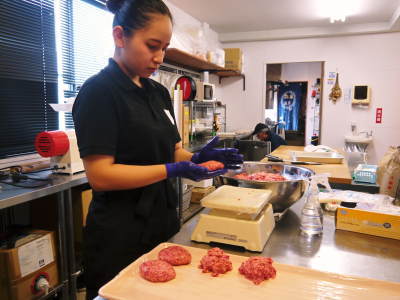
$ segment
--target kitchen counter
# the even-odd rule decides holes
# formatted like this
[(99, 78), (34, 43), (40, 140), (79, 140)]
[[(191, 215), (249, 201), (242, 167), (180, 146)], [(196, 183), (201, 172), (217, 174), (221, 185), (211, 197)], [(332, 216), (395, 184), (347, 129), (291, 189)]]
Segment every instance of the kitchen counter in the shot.
[[(217, 245), (229, 253), (246, 256), (254, 256), (258, 255), (272, 257), (276, 262), (304, 267), (322, 271), (346, 275), (363, 277), (389, 281), (400, 282), (400, 241), (396, 240), (340, 230), (335, 230), (335, 219), (333, 215), (325, 214), (324, 219), (324, 232), (322, 236), (309, 241), (299, 233), (300, 219), (300, 213), (304, 202), (300, 200), (291, 207), (286, 214), (276, 225), (262, 253), (243, 251), (239, 247)], [(171, 238), (169, 242), (206, 249), (212, 248), (209, 244), (193, 242), (189, 239), (199, 218), (198, 214), (182, 226), (180, 232)]]
[(72, 187), (80, 185), (88, 182), (86, 176), (85, 172), (78, 173), (73, 175), (61, 174), (52, 174), (51, 171), (43, 171), (32, 175), (42, 178), (49, 178), (49, 184), (43, 187), (29, 188), (13, 187), (15, 186), (0, 183), (0, 209), (6, 208), (52, 194), (57, 193), (61, 191), (66, 190)]
[[(347, 184), (351, 184), (352, 180), (351, 173), (345, 159), (342, 164), (333, 164), (311, 165), (305, 165), (303, 166), (312, 170), (316, 173), (330, 173), (329, 180), (330, 183)], [(285, 160), (290, 160), (290, 151), (304, 151), (304, 146), (283, 146), (285, 145), (279, 147), (271, 153), (271, 155), (279, 157)], [(265, 158), (261, 162), (266, 162), (269, 160)]]

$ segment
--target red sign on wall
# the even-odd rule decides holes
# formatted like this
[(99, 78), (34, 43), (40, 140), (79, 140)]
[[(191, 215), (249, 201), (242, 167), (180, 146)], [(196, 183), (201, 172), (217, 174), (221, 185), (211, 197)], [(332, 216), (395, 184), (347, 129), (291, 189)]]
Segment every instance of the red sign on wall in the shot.
[(378, 124), (382, 123), (382, 108), (377, 108), (376, 111), (376, 123), (380, 123)]

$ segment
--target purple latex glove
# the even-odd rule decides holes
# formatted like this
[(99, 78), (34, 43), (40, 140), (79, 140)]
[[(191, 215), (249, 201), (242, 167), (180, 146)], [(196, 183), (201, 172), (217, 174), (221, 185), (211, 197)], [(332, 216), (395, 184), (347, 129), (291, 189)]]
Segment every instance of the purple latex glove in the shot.
[(182, 177), (190, 179), (196, 181), (207, 179), (224, 174), (228, 170), (224, 169), (221, 169), (213, 171), (208, 171), (208, 169), (202, 166), (200, 166), (192, 162), (188, 161), (181, 161), (183, 162), (170, 163), (166, 164), (167, 174), (167, 178), (176, 177)]
[(238, 153), (238, 149), (234, 148), (213, 148), (219, 143), (219, 136), (215, 137), (206, 145), (198, 152), (193, 155), (191, 161), (197, 164), (212, 160), (218, 161), (224, 164), (225, 168), (232, 169), (230, 168), (236, 169), (238, 164), (243, 164), (243, 155)]

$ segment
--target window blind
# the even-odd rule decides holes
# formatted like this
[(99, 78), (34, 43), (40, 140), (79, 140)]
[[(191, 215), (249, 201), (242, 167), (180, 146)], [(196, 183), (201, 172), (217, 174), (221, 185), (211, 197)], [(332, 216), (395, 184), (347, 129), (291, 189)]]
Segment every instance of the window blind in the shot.
[(58, 128), (58, 116), (49, 105), (49, 103), (57, 103), (57, 65), (55, 39), (54, 0), (0, 0), (0, 159), (12, 156), (34, 152), (34, 140), (37, 133), (46, 130), (54, 130)]
[[(114, 43), (112, 37), (112, 25), (113, 15), (105, 8), (105, 1), (97, 0), (63, 0), (60, 6), (60, 34), (58, 35), (61, 40), (62, 70), (62, 97), (67, 98), (75, 97), (79, 91), (80, 86), (90, 77), (96, 74), (108, 64), (108, 58), (113, 57), (114, 47)], [(66, 128), (74, 128), (71, 113), (66, 113), (64, 119)]]

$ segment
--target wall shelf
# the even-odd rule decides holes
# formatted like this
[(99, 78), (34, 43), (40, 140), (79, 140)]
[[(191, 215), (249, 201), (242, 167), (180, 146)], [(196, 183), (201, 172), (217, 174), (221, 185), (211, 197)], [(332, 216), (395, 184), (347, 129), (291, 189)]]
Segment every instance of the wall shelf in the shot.
[(233, 70), (229, 70), (215, 64), (209, 62), (203, 59), (196, 56), (183, 51), (176, 48), (168, 48), (165, 57), (164, 61), (169, 64), (176, 65), (199, 72), (208, 71), (213, 74), (219, 76), (219, 83), (221, 83), (221, 79), (227, 77), (236, 77), (238, 76), (243, 78), (243, 90), (245, 90), (245, 76), (238, 71)]

